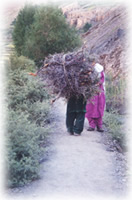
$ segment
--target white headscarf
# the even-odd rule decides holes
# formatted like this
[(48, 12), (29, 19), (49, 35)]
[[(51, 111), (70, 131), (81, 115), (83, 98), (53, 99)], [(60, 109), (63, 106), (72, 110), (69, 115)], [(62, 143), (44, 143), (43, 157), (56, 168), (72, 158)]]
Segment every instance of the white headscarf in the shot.
[[(101, 77), (101, 73), (104, 69), (104, 67), (98, 63), (96, 63), (94, 67), (97, 72), (99, 73), (98, 77), (100, 78)], [(105, 91), (105, 79), (103, 85)], [(104, 75), (105, 77), (105, 74)]]
[(104, 70), (104, 67), (98, 63), (96, 63), (94, 67), (97, 72), (100, 73)]

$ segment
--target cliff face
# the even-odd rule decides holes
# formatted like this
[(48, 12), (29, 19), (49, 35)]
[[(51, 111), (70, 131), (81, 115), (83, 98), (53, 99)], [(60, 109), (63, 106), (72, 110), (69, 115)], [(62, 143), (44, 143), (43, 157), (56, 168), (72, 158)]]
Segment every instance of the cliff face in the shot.
[(127, 71), (126, 60), (127, 37), (127, 32), (126, 28), (127, 24), (127, 12), (125, 7), (119, 6), (87, 6), (89, 7), (85, 6), (82, 7), (78, 5), (63, 7), (62, 9), (64, 13), (67, 18), (68, 23), (75, 26), (78, 29), (83, 27), (86, 23), (87, 22), (92, 24), (92, 26), (86, 33), (82, 34), (82, 38), (86, 47), (86, 50), (90, 55), (95, 54), (99, 56), (99, 61), (105, 68), (106, 72), (111, 71), (112, 74), (114, 79), (117, 77), (122, 76), (126, 76)]

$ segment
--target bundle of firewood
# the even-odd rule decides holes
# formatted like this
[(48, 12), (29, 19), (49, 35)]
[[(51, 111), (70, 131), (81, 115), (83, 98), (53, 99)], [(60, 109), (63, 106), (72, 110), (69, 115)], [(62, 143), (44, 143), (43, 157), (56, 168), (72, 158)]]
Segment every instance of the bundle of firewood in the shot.
[(60, 97), (64, 97), (68, 99), (69, 98), (74, 95), (78, 97), (83, 94), (86, 99), (89, 99), (99, 91), (97, 83), (98, 83), (98, 74), (90, 63), (89, 58), (83, 50), (79, 50), (81, 51), (71, 52), (66, 54), (62, 53), (51, 55), (50, 55), (45, 59), (43, 67), (40, 68), (37, 73), (43, 82), (44, 81), (49, 90), (54, 94), (59, 96)]

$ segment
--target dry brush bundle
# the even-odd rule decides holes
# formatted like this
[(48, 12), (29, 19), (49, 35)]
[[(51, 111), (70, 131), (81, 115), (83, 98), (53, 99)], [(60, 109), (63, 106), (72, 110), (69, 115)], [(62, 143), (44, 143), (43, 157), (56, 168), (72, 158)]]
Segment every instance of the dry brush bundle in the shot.
[(44, 81), (49, 90), (54, 94), (59, 96), (60, 97), (64, 97), (67, 99), (74, 95), (78, 97), (83, 94), (83, 96), (87, 99), (91, 98), (94, 95), (99, 91), (98, 88), (97, 84), (99, 80), (98, 79), (98, 74), (95, 70), (89, 63), (89, 58), (83, 49), (82, 50), (75, 52), (70, 53), (72, 52), (66, 54), (62, 53), (51, 55), (50, 55), (45, 59), (43, 67), (39, 69), (37, 73), (43, 82)]

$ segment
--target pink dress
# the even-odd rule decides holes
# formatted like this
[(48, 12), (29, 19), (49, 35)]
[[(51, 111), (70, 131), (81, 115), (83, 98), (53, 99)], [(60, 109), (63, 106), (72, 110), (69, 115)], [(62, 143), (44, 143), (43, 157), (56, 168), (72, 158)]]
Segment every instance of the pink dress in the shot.
[(90, 127), (95, 128), (97, 126), (99, 128), (103, 127), (102, 126), (102, 118), (104, 113), (105, 103), (105, 93), (103, 84), (104, 82), (104, 73), (103, 71), (101, 72), (100, 85), (101, 93), (95, 96), (90, 100), (91, 102), (88, 101), (86, 107), (86, 112), (85, 117), (88, 119)]

